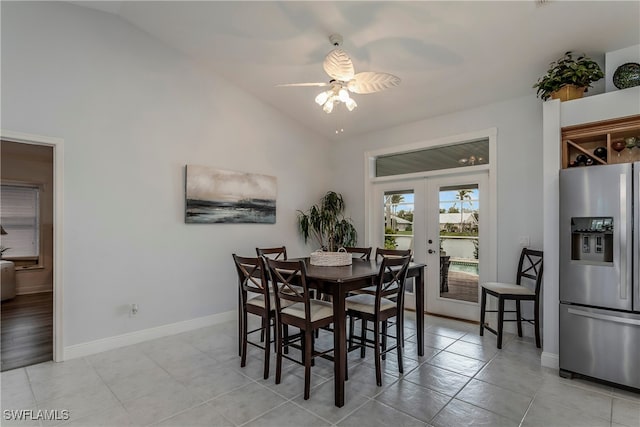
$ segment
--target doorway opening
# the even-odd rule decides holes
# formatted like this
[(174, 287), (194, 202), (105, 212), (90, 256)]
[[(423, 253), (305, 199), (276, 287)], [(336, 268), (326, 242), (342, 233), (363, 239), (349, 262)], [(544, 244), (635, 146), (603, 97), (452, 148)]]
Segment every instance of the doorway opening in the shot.
[(2, 227), (1, 245), (2, 283), (2, 299), (0, 332), (1, 342), (1, 370), (5, 371), (53, 359), (53, 202), (53, 176), (54, 164), (53, 147), (1, 140), (0, 147), (1, 152), (0, 223)]
[[(29, 134), (0, 129), (1, 169), (1, 184), (12, 187), (14, 191), (2, 192), (0, 223), (3, 229), (0, 245), (14, 249), (2, 250), (3, 263), (11, 266), (2, 272), (2, 359), (2, 371), (49, 360), (62, 361), (64, 357), (62, 312), (62, 288), (63, 168), (63, 139)], [(10, 277), (9, 283), (14, 286), (5, 287), (5, 277)], [(6, 201), (7, 195), (16, 196), (13, 202)], [(7, 206), (16, 206), (17, 199), (18, 210), (7, 210)]]

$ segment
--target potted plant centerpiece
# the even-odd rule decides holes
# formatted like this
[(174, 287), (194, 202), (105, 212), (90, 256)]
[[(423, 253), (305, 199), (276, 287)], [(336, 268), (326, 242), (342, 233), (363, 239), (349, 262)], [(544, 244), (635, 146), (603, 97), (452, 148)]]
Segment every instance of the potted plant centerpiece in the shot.
[(563, 101), (579, 98), (591, 87), (591, 83), (599, 80), (605, 75), (598, 64), (584, 54), (575, 58), (572, 52), (568, 50), (563, 57), (551, 63), (547, 73), (537, 81), (533, 88), (537, 88), (537, 96), (544, 100), (551, 98)]
[(313, 253), (311, 259), (311, 264), (331, 266), (351, 264), (351, 255), (338, 250), (343, 247), (355, 246), (357, 239), (357, 232), (350, 219), (344, 216), (345, 205), (342, 195), (330, 190), (324, 195), (319, 204), (313, 206), (306, 212), (298, 211), (298, 223), (300, 232), (306, 243), (311, 237), (317, 242), (319, 250)]

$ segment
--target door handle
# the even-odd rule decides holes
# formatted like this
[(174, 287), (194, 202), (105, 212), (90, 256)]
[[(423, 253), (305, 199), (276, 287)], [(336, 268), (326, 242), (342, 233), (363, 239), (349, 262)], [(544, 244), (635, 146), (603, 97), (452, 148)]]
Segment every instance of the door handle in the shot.
[(627, 324), (631, 325), (640, 326), (640, 320), (633, 319), (613, 316), (596, 313), (580, 310), (569, 308), (567, 313), (600, 320), (611, 321), (611, 322)]
[(619, 297), (622, 301), (627, 299), (628, 268), (627, 265), (627, 220), (628, 222), (627, 213), (627, 174), (620, 174), (620, 212), (619, 239), (620, 261)]
[(432, 238), (431, 240), (430, 238), (428, 241), (428, 244), (432, 244), (433, 242)]
[(431, 249), (429, 249), (428, 252), (429, 254), (433, 254), (435, 251)]

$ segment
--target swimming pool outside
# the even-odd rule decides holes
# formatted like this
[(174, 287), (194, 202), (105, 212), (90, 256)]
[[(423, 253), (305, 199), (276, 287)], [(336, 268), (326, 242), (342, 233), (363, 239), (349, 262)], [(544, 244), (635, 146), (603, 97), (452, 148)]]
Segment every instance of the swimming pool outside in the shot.
[(449, 270), (454, 271), (476, 275), (478, 275), (478, 264), (477, 260), (453, 259), (450, 262)]

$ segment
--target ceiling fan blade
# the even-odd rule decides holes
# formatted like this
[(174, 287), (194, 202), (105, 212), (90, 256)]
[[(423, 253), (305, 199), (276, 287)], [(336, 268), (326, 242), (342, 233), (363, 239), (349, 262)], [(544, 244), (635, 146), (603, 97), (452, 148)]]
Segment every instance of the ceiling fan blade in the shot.
[(401, 79), (398, 77), (387, 73), (371, 72), (362, 72), (355, 75), (348, 83), (348, 89), (353, 92), (359, 94), (365, 94), (377, 92), (400, 85)]
[(337, 48), (328, 53), (323, 63), (323, 67), (326, 73), (335, 80), (344, 81), (348, 81), (354, 78), (355, 73), (353, 64), (347, 53), (341, 49)]
[(299, 83), (281, 84), (277, 84), (276, 87), (320, 87), (329, 86), (329, 83), (321, 82), (316, 82), (314, 83)]

